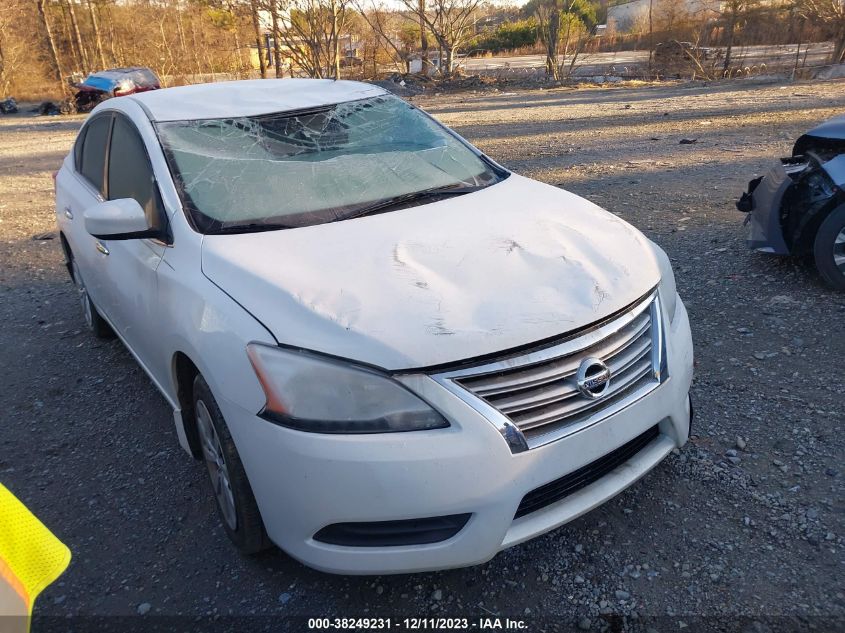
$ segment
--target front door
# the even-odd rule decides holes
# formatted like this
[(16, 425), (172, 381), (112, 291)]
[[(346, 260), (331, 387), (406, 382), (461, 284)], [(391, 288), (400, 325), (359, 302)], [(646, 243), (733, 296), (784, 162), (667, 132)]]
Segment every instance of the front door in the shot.
[[(136, 239), (114, 240), (101, 239), (106, 252), (109, 284), (106, 290), (106, 308), (115, 326), (128, 345), (148, 369), (153, 370), (149, 363), (154, 356), (152, 352), (160, 338), (155, 330), (160, 322), (158, 306), (156, 272), (167, 246), (167, 239)], [(123, 114), (115, 112), (108, 149), (106, 176), (106, 196), (108, 200), (131, 198), (136, 200), (146, 212), (148, 227), (160, 230), (164, 237), (167, 233), (167, 218), (144, 142), (131, 120)]]

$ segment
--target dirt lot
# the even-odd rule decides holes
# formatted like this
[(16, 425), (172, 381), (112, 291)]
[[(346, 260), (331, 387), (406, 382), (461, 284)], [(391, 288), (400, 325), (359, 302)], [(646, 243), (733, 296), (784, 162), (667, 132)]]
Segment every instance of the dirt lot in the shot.
[[(218, 524), (202, 466), (186, 457), (177, 444), (168, 407), (120, 343), (97, 342), (85, 332), (56, 241), (32, 238), (54, 228), (51, 174), (68, 150), (82, 118), (0, 117), (0, 476), (69, 546), (75, 555), (69, 571), (39, 599), (38, 612), (58, 618), (40, 624), (73, 631), (120, 622), (123, 629), (161, 615), (201, 617), (205, 628), (229, 622), (233, 629), (305, 629), (305, 622), (278, 616), (456, 615), (521, 617), (530, 631), (648, 626), (660, 631), (721, 625), (727, 630), (845, 629), (845, 538), (843, 405), (845, 401), (845, 296), (831, 292), (801, 262), (749, 253), (733, 201), (753, 175), (790, 150), (792, 141), (811, 125), (845, 110), (845, 83), (734, 84), (444, 95), (414, 100), (511, 169), (573, 190), (628, 220), (665, 248), (674, 262), (680, 291), (689, 309), (696, 346), (697, 374), (693, 389), (697, 413), (693, 440), (635, 486), (601, 508), (556, 531), (503, 553), (481, 567), (420, 575), (367, 578), (331, 576), (309, 570), (277, 551), (249, 560), (236, 555)], [(188, 630), (201, 627), (192, 619), (158, 621)], [(132, 615), (134, 619), (63, 620), (79, 616)], [(274, 616), (232, 621), (226, 616)]]

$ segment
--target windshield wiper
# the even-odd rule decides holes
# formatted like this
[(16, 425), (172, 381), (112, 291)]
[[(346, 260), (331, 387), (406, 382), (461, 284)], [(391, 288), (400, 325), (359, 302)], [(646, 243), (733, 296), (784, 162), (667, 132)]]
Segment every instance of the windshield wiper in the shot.
[(276, 223), (245, 223), (218, 227), (204, 231), (206, 235), (216, 235), (235, 234), (259, 232), (297, 228), (296, 226), (292, 225)]
[[(396, 206), (430, 198), (436, 198), (446, 196), (455, 196), (475, 192), (485, 187), (483, 186), (446, 186), (448, 187), (433, 188), (389, 198), (357, 210), (348, 215), (341, 215), (329, 221), (336, 221), (365, 216), (386, 211)], [(298, 225), (275, 223), (250, 222), (249, 223), (220, 226), (206, 230), (205, 235), (211, 235), (239, 234), (298, 228)]]
[(434, 197), (461, 195), (474, 192), (484, 188), (481, 186), (470, 186), (466, 187), (452, 186), (448, 187), (434, 188), (392, 197), (362, 208), (348, 215), (344, 215), (337, 218), (337, 220), (343, 220), (365, 216), (385, 211), (395, 206)]

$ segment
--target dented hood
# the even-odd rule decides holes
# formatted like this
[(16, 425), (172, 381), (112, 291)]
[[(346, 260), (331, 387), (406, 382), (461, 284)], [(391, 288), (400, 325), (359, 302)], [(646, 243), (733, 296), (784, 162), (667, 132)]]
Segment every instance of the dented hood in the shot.
[(815, 127), (798, 138), (793, 148), (793, 156), (804, 154), (807, 150), (820, 147), (835, 148), (842, 152), (845, 152), (845, 115), (841, 115), (832, 118)]
[(204, 236), (202, 255), (202, 272), (269, 328), (279, 342), (360, 361), (392, 370), (428, 367), (460, 361), (510, 349), (563, 334), (601, 319), (639, 299), (659, 282), (659, 266), (647, 239), (633, 227), (582, 198), (547, 185), (511, 174), (506, 180), (475, 193), (378, 215), (302, 228), (249, 234)]
[(809, 131), (804, 135), (819, 138), (834, 140), (845, 140), (845, 115), (840, 115), (827, 120)]

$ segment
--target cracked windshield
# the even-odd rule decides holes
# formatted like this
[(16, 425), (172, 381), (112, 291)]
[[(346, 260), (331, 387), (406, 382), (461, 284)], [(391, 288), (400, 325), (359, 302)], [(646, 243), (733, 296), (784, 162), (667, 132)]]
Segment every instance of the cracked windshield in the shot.
[(198, 230), (205, 232), (300, 227), (385, 211), (396, 206), (409, 206), (419, 200), (468, 192), (497, 182), (502, 176), (499, 170), (419, 110), (396, 97), (382, 96), (292, 114), (286, 113), (250, 117), (158, 123), (158, 132), (183, 202)]

